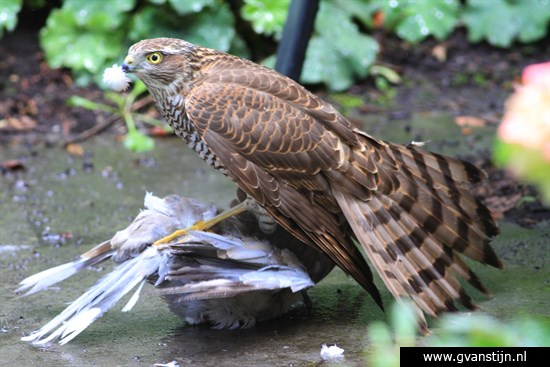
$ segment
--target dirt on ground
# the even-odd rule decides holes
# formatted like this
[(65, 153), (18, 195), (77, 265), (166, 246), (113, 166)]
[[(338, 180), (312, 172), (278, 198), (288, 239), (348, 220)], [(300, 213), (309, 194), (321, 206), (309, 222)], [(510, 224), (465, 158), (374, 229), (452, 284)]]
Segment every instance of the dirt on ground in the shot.
[[(505, 49), (497, 49), (485, 44), (473, 45), (467, 42), (465, 34), (458, 32), (445, 42), (428, 41), (414, 47), (391, 36), (377, 35), (382, 46), (378, 63), (400, 73), (403, 82), (390, 88), (396, 92), (388, 99), (388, 92), (375, 89), (372, 78), (360, 81), (347, 91), (350, 95), (361, 97), (365, 103), (353, 112), (361, 114), (373, 113), (386, 114), (391, 118), (404, 119), (414, 113), (426, 111), (441, 111), (452, 115), (477, 118), (485, 124), (496, 126), (502, 117), (504, 101), (513, 91), (513, 86), (526, 65), (543, 61), (550, 52), (550, 42), (544, 40), (534, 45)], [(75, 95), (102, 102), (103, 92), (95, 86), (83, 87), (76, 86), (69, 70), (49, 68), (39, 45), (37, 29), (18, 28), (17, 32), (5, 34), (0, 43), (0, 116), (0, 144), (63, 144), (84, 139), (98, 133), (119, 135), (124, 132), (124, 124), (120, 121), (114, 124), (105, 123), (108, 115), (68, 106), (65, 101)], [(540, 203), (538, 192), (532, 187), (519, 182), (509, 173), (494, 167), (489, 156), (476, 160), (488, 173), (489, 181), (478, 190), (480, 196), (498, 217), (516, 222), (523, 226), (531, 226), (542, 220), (550, 219), (550, 211)], [(319, 94), (330, 99), (330, 95), (318, 89)], [(13, 168), (0, 162), (5, 171)]]

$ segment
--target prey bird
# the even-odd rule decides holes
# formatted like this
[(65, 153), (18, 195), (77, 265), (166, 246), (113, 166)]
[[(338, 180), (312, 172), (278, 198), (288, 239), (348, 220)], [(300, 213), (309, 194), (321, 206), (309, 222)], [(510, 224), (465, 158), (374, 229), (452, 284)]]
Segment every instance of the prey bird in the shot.
[(485, 178), (485, 173), (468, 162), (377, 139), (356, 128), (330, 104), (308, 91), (296, 82), (270, 69), (241, 58), (172, 38), (156, 38), (141, 41), (131, 46), (122, 67), (125, 72), (134, 74), (145, 83), (158, 109), (175, 132), (212, 167), (227, 176), (281, 227), (306, 244), (323, 253), (367, 290), (381, 307), (382, 302), (371, 271), (356, 242), (360, 245), (387, 288), (397, 298), (410, 297), (422, 311), (431, 316), (456, 309), (455, 300), (471, 310), (476, 307), (457, 279), (461, 277), (483, 293), (489, 293), (460, 255), (500, 268), (504, 266), (489, 244), (498, 229), (489, 211), (472, 193), (471, 186)]
[(219, 209), (192, 199), (171, 195), (161, 199), (148, 193), (144, 202), (145, 207), (128, 227), (116, 233), (111, 239), (100, 244), (83, 254), (76, 260), (35, 274), (22, 281), (17, 291), (29, 295), (46, 289), (89, 267), (111, 258), (119, 263), (117, 267), (71, 303), (58, 315), (39, 329), (21, 339), (41, 346), (58, 339), (61, 345), (72, 340), (128, 293), (136, 289), (122, 311), (129, 311), (137, 302), (144, 282), (154, 283), (156, 292), (165, 298), (171, 311), (192, 324), (209, 324), (217, 328), (244, 328), (253, 326), (256, 322), (270, 319), (283, 315), (297, 302), (310, 303), (306, 290), (327, 275), (334, 268), (334, 262), (284, 231), (271, 234), (262, 233), (254, 216), (246, 212), (210, 227), (209, 232), (189, 230), (186, 236), (159, 246), (150, 246), (154, 241), (180, 228), (189, 227), (199, 221), (209, 221), (217, 215)]

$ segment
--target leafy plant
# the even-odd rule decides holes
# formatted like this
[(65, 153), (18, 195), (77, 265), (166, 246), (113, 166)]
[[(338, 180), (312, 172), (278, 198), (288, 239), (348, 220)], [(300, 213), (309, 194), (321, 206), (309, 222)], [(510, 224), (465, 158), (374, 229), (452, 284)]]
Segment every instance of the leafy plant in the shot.
[(244, 4), (240, 11), (242, 18), (252, 23), (255, 33), (267, 35), (273, 35), (278, 40), (280, 39), (286, 19), (288, 8), (290, 4), (290, 0), (269, 1), (268, 2), (260, 0), (244, 0)]
[(169, 3), (172, 7), (145, 6), (134, 14), (128, 25), (128, 43), (132, 43), (142, 39), (158, 37), (168, 37), (181, 38), (193, 43), (227, 52), (231, 48), (233, 40), (237, 37), (234, 27), (234, 18), (226, 2), (219, 0), (196, 0), (182, 1), (148, 0), (154, 4)]
[(374, 62), (378, 49), (378, 44), (373, 38), (360, 32), (359, 27), (353, 22), (354, 14), (349, 7), (341, 7), (334, 1), (323, 1), (320, 5), (319, 13), (315, 23), (315, 32), (309, 44), (301, 80), (306, 83), (324, 83), (332, 90), (343, 90), (352, 85), (355, 77), (364, 77), (368, 75), (369, 66)]
[(512, 321), (505, 324), (487, 315), (480, 312), (466, 314), (462, 313), (448, 314), (439, 319), (436, 326), (432, 330), (432, 334), (423, 338), (417, 338), (417, 330), (418, 326), (414, 307), (410, 302), (393, 303), (390, 309), (389, 318), (389, 324), (381, 322), (376, 322), (370, 325), (367, 332), (370, 342), (370, 346), (368, 350), (370, 365), (376, 367), (399, 366), (399, 348), (415, 346), (436, 347), (525, 347), (546, 346), (550, 345), (550, 321), (524, 317)]
[(8, 31), (13, 31), (17, 24), (17, 15), (22, 7), (22, 0), (2, 0), (2, 4), (0, 6), (0, 39), (3, 35), (4, 29)]
[[(378, 43), (371, 37), (361, 32), (355, 21), (361, 17), (370, 6), (366, 2), (359, 0), (336, 0), (332, 1), (321, 1), (319, 10), (316, 16), (314, 32), (309, 42), (300, 81), (307, 84), (325, 84), (331, 91), (341, 91), (352, 85), (356, 78), (365, 78), (368, 74), (369, 68), (375, 60), (378, 49)], [(285, 18), (279, 17), (277, 24), (270, 24), (270, 29), (282, 30)], [(264, 64), (270, 67), (275, 66), (275, 55), (264, 60)], [(264, 23), (257, 21), (257, 30), (263, 29)], [(280, 36), (279, 31), (274, 33), (276, 38)], [(270, 35), (271, 31), (263, 31), (264, 34)], [(257, 3), (257, 0), (251, 0), (247, 3)]]
[(396, 0), (383, 1), (375, 2), (378, 6), (376, 10), (382, 12), (383, 16), (383, 24), (385, 28), (395, 31), (398, 36), (406, 41), (416, 43), (421, 41), (430, 36), (432, 36), (439, 40), (447, 38), (455, 28), (460, 16), (460, 4), (458, 0), (433, 0), (429, 1), (409, 0), (398, 1)]
[(160, 121), (148, 115), (136, 113), (135, 108), (139, 101), (138, 97), (146, 91), (145, 85), (140, 80), (134, 84), (133, 90), (129, 93), (124, 95), (110, 91), (105, 92), (105, 98), (113, 104), (106, 104), (97, 102), (78, 96), (73, 96), (67, 101), (69, 105), (83, 108), (95, 111), (101, 111), (120, 116), (125, 122), (128, 131), (124, 139), (124, 146), (128, 149), (137, 152), (142, 152), (152, 150), (155, 144), (154, 140), (150, 137), (142, 133), (137, 127), (135, 121), (136, 119), (155, 126), (161, 126), (165, 125)]
[(487, 40), (491, 45), (502, 47), (509, 47), (512, 43), (516, 39), (524, 43), (532, 42), (543, 38), (547, 31), (548, 25), (550, 21), (550, 0), (529, 1), (517, 0), (494, 0), (490, 1), (482, 0), (469, 0), (464, 11), (463, 21), (468, 30), (468, 37), (471, 42), (478, 42), (482, 40)]
[(389, 316), (389, 325), (383, 322), (375, 322), (369, 325), (367, 333), (370, 341), (369, 356), (369, 360), (371, 365), (376, 367), (380, 366), (399, 366), (400, 363), (399, 358), (400, 353), (398, 348), (414, 346), (417, 333), (417, 321), (414, 306), (409, 302), (396, 303), (396, 302), (391, 305)]
[(55, 68), (68, 67), (75, 73), (77, 84), (86, 84), (93, 80), (98, 83), (103, 69), (121, 58), (129, 45), (141, 39), (161, 36), (183, 38), (191, 42), (218, 49), (228, 51), (237, 38), (234, 28), (234, 18), (226, 2), (219, 0), (191, 0), (187, 1), (167, 0), (150, 0), (143, 6), (138, 6), (136, 0), (118, 0), (108, 4), (98, 1), (83, 2), (79, 0), (64, 0), (61, 8), (52, 10), (40, 35), (40, 41), (49, 64)]
[[(391, 100), (396, 92), (392, 85), (399, 82), (398, 76), (389, 69), (373, 64), (379, 49), (378, 44), (365, 30), (382, 26), (408, 42), (417, 43), (431, 36), (442, 41), (462, 22), (467, 29), (470, 42), (485, 40), (496, 46), (507, 47), (515, 41), (530, 42), (540, 39), (546, 34), (550, 20), (550, 0), (527, 1), (517, 0), (465, 0), (464, 4), (458, 0), (322, 0), (316, 19), (314, 33), (310, 41), (301, 80), (305, 83), (314, 84), (324, 83), (331, 91), (342, 91), (352, 85), (356, 79), (372, 75), (378, 89), (384, 93), (384, 98)], [(100, 86), (101, 70), (122, 58), (128, 46), (138, 40), (160, 36), (182, 38), (194, 43), (244, 56), (248, 53), (246, 47), (235, 27), (236, 20), (227, 0), (119, 0), (112, 2), (69, 0), (62, 0), (61, 8), (53, 8), (39, 37), (48, 63), (55, 68), (66, 67), (72, 70), (77, 84), (82, 85), (94, 81)], [(291, 0), (268, 1), (262, 0), (243, 0), (239, 12), (243, 20), (249, 22), (256, 34), (280, 40)], [(71, 103), (80, 103), (87, 108), (105, 110), (121, 115), (129, 128), (125, 144), (136, 151), (152, 147), (151, 141), (136, 128), (129, 110), (128, 99), (109, 93), (105, 96), (117, 107), (80, 101), (76, 97)], [(0, 36), (16, 27), (18, 14), (23, 7), (47, 6), (45, 0), (1, 0), (0, 13)], [(499, 151), (513, 152), (514, 147), (497, 148), (497, 153), (504, 157)], [(264, 61), (269, 65), (274, 66), (274, 55)], [(130, 93), (129, 99), (137, 97)]]
[(125, 13), (135, 6), (135, 0), (122, 0), (114, 2), (110, 2), (108, 7), (103, 2), (94, 1), (84, 2), (77, 0), (64, 0), (62, 8), (52, 10), (47, 20), (46, 26), (42, 30), (40, 34), (40, 41), (48, 62), (53, 68), (67, 67), (72, 69), (79, 78), (77, 82), (81, 84), (89, 83), (91, 76), (96, 76), (96, 81), (107, 64), (120, 57), (123, 52), (123, 31), (126, 20)]
[(498, 347), (512, 347), (525, 346), (530, 347), (550, 345), (550, 323), (546, 320), (540, 320), (526, 317), (517, 319), (505, 324), (485, 314), (479, 313), (469, 315), (465, 314), (449, 314), (444, 316), (439, 323), (439, 327), (434, 330), (434, 334), (426, 339), (425, 343), (429, 346), (441, 347), (442, 346), (453, 346)]
[(363, 97), (347, 93), (343, 93), (337, 92), (339, 93), (331, 93), (329, 98), (339, 106), (338, 110), (347, 116), (355, 109), (360, 107), (364, 105)]
[[(515, 40), (529, 42), (542, 38), (546, 34), (550, 17), (550, 0), (527, 1), (515, 0), (466, 0), (464, 5), (458, 0), (321, 0), (314, 31), (307, 53), (302, 78), (303, 83), (323, 83), (335, 91), (345, 90), (358, 78), (366, 77), (378, 51), (378, 43), (366, 33), (366, 29), (383, 26), (408, 42), (417, 43), (430, 36), (443, 41), (462, 21), (468, 30), (469, 39), (473, 42), (485, 40), (496, 46), (507, 47)], [(183, 38), (191, 42), (244, 56), (248, 54), (246, 47), (235, 27), (235, 17), (229, 6), (229, 0), (119, 0), (107, 3), (98, 1), (63, 0), (61, 8), (53, 8), (39, 37), (48, 62), (53, 67), (68, 67), (74, 72), (77, 84), (82, 85), (92, 81), (98, 82), (100, 71), (120, 59), (129, 45), (141, 39), (162, 36)], [(280, 40), (290, 1), (243, 0), (238, 10), (243, 20), (249, 22), (256, 34)], [(0, 10), (0, 38), (5, 30), (15, 29), (18, 13), (23, 5), (32, 6), (41, 0), (3, 0)], [(274, 55), (266, 60), (267, 65), (274, 65)], [(387, 82), (379, 78), (381, 86)], [(253, 37), (256, 43), (262, 38)]]

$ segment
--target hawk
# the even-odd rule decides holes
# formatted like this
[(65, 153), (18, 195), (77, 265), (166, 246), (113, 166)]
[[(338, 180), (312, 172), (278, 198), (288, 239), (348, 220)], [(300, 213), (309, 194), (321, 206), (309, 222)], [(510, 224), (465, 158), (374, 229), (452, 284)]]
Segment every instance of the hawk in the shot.
[(330, 104), (310, 92), (296, 82), (270, 69), (244, 59), (215, 50), (201, 47), (179, 39), (157, 38), (141, 41), (131, 46), (122, 67), (125, 72), (134, 74), (145, 83), (158, 109), (176, 133), (211, 166), (230, 178), (283, 228), (308, 245), (321, 251), (352, 277), (382, 306), (382, 302), (371, 271), (356, 242), (360, 245), (388, 289), (396, 298), (409, 297), (428, 315), (434, 316), (444, 311), (456, 310), (455, 300), (471, 310), (476, 306), (457, 280), (461, 277), (486, 295), (487, 290), (460, 255), (499, 268), (504, 266), (489, 244), (498, 229), (489, 211), (470, 191), (469, 185), (480, 182), (486, 174), (468, 162), (377, 139), (356, 128)]

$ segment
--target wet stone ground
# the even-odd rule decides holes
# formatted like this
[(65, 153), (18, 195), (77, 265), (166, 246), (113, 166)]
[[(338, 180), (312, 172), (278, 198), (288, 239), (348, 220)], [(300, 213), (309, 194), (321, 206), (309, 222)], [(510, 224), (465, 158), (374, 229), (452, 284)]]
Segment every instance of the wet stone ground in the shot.
[[(359, 286), (337, 269), (310, 292), (313, 302), (312, 312), (299, 307), (281, 319), (260, 324), (249, 330), (213, 330), (207, 327), (188, 326), (170, 312), (150, 286), (130, 313), (119, 312), (124, 300), (67, 345), (37, 348), (20, 341), (20, 337), (38, 328), (55, 316), (69, 303), (113, 267), (109, 262), (84, 272), (60, 284), (60, 288), (21, 299), (12, 294), (18, 282), (31, 274), (71, 260), (127, 225), (142, 206), (145, 191), (151, 191), (160, 196), (176, 193), (222, 204), (228, 203), (234, 195), (234, 185), (208, 168), (176, 138), (159, 139), (155, 150), (145, 154), (130, 153), (110, 135), (83, 142), (84, 157), (73, 157), (60, 147), (26, 146), (22, 144), (0, 144), (1, 159), (19, 159), (26, 168), (9, 172), (0, 177), (0, 279), (0, 366), (145, 366), (177, 360), (180, 365), (224, 366), (356, 366), (368, 364), (366, 329), (372, 321), (385, 320), (385, 316)], [(495, 296), (489, 300), (469, 289), (484, 312), (504, 321), (523, 315), (550, 318), (550, 277), (548, 247), (550, 240), (550, 220), (542, 220), (528, 228), (506, 220), (500, 222), (502, 233), (494, 242), (494, 247), (506, 262), (506, 270), (500, 271), (477, 264), (472, 266)], [(376, 116), (364, 126), (375, 135), (406, 144), (417, 136), (432, 140), (428, 148), (453, 155), (482, 156), (489, 147), (494, 128), (479, 128), (465, 138), (450, 116), (442, 114), (417, 114), (406, 120), (390, 121)], [(345, 349), (343, 361), (322, 362), (319, 353), (322, 343), (335, 344)], [(378, 279), (386, 305), (392, 301), (390, 295)]]

